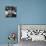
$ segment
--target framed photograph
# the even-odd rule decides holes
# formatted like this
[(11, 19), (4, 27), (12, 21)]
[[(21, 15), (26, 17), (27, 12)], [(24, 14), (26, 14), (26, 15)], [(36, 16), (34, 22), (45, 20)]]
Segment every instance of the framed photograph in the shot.
[(6, 6), (5, 9), (5, 13), (6, 17), (16, 17), (16, 7), (14, 6)]
[(19, 41), (23, 40), (27, 40), (36, 41), (46, 41), (46, 25), (29, 25), (23, 24), (21, 25), (22, 24), (18, 25), (18, 31), (19, 35), (18, 35), (20, 40)]

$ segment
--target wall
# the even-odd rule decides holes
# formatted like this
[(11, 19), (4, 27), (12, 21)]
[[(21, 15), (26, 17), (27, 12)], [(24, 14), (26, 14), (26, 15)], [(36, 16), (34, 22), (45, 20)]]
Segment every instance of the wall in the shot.
[[(6, 43), (7, 45), (8, 41), (7, 37), (9, 33), (10, 32), (16, 32), (16, 35), (18, 31), (17, 30), (17, 24), (46, 24), (46, 0), (0, 0), (0, 44), (3, 44), (1, 43), (5, 44)], [(6, 4), (7, 5), (16, 5), (17, 9), (17, 17), (15, 18), (6, 18), (4, 13), (5, 9)], [(17, 40), (16, 41), (17, 43)]]
[(46, 24), (46, 0), (23, 0), (22, 3), (22, 13), (21, 20), (21, 24)]
[[(17, 34), (18, 30), (17, 32), (17, 26), (19, 22), (20, 24), (21, 12), (21, 8), (20, 8), (18, 0), (0, 0), (0, 44), (7, 44), (9, 42), (8, 38), (8, 34), (11, 32), (16, 32), (16, 36), (18, 33)], [(4, 11), (5, 13), (5, 6), (7, 6), (8, 5), (13, 5), (17, 7), (17, 17), (16, 18), (12, 18), (10, 17), (11, 18), (6, 18), (5, 15)], [(18, 41), (17, 42), (18, 37), (15, 42), (17, 43)]]

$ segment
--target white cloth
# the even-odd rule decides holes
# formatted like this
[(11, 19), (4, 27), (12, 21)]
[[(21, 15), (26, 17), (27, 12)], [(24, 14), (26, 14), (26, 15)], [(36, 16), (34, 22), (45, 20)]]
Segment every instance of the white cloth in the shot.
[(28, 31), (29, 30), (21, 30), (22, 34), (21, 40), (23, 38), (27, 38), (28, 36), (27, 37)]
[(37, 41), (40, 40), (38, 41), (45, 40), (44, 36), (42, 35), (32, 35), (31, 38), (32, 36), (32, 41)]

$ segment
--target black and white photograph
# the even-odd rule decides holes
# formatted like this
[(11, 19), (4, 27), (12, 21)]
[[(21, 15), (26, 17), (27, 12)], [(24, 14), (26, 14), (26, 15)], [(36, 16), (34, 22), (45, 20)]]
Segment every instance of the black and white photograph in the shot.
[(5, 16), (8, 17), (16, 17), (16, 7), (14, 6), (6, 6), (5, 9)]
[(33, 43), (33, 45), (36, 44), (38, 45), (39, 42), (39, 46), (41, 42), (41, 45), (44, 41), (46, 44), (46, 25), (36, 25), (26, 24), (28, 25), (24, 24), (23, 25), (21, 24), (19, 25), (18, 26), (18, 30), (19, 36), (18, 34), (20, 45), (21, 46), (31, 46)]

